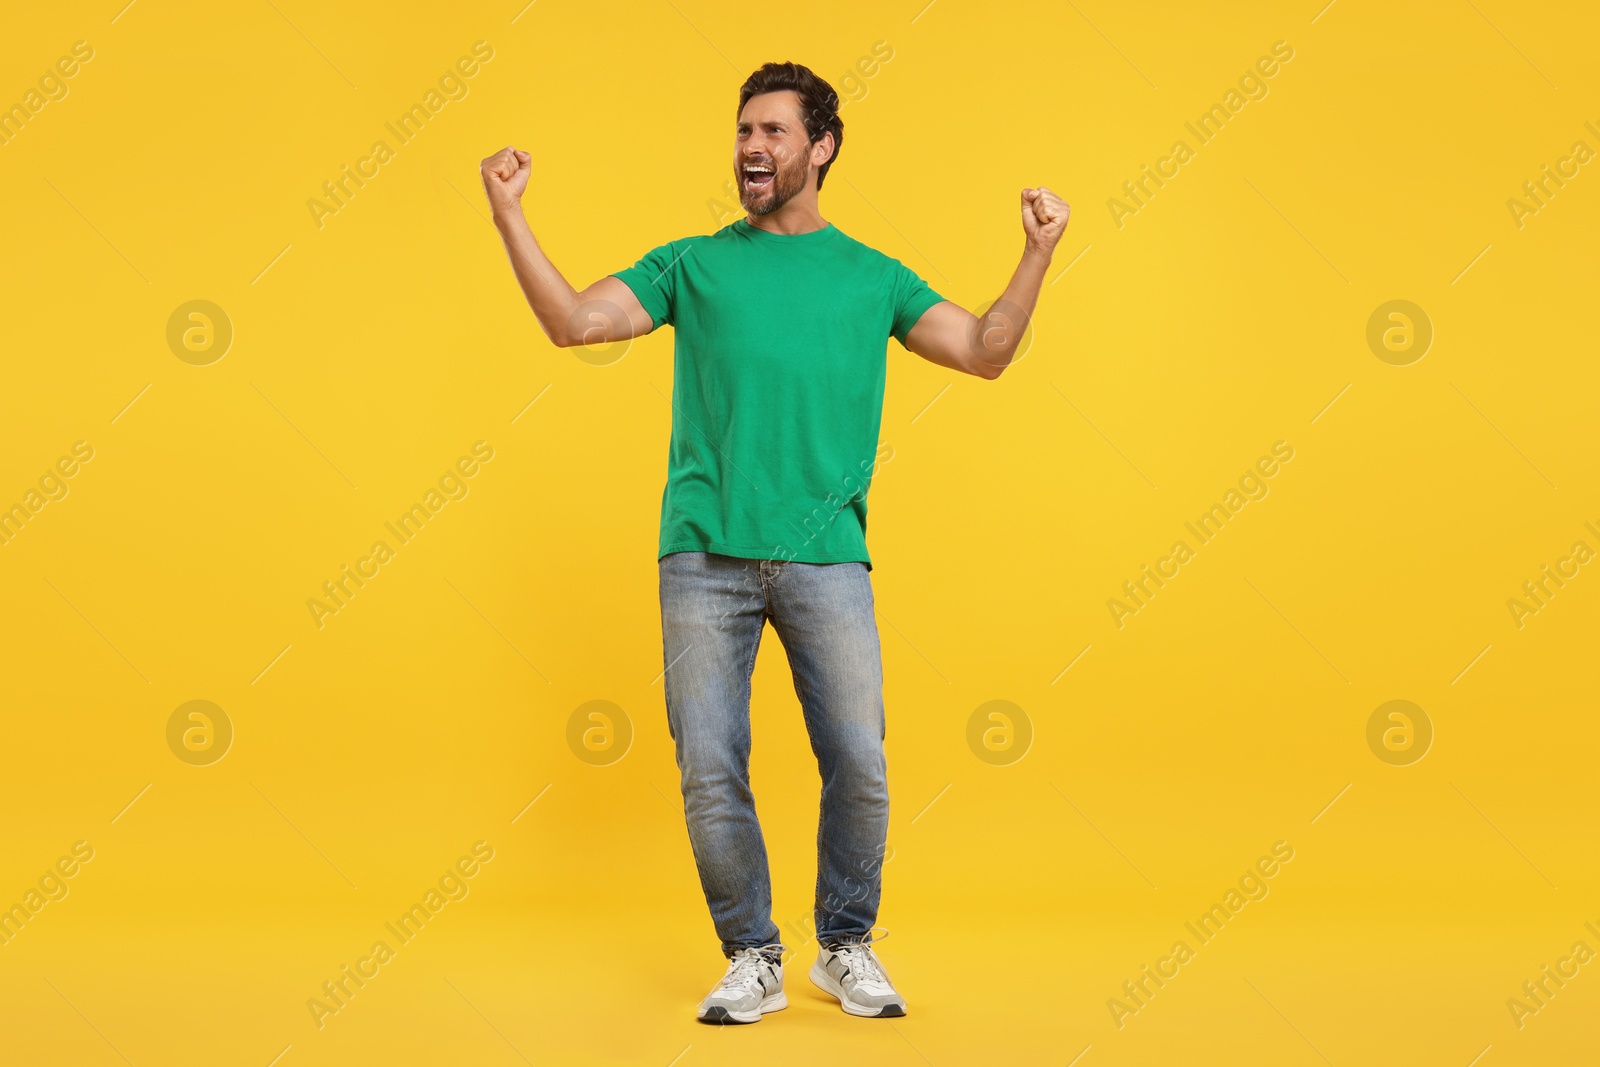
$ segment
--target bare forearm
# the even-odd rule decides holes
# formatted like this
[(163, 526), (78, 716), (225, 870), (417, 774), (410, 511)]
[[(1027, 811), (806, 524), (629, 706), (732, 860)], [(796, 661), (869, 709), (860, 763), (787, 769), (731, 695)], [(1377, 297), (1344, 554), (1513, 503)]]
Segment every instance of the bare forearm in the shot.
[(998, 377), (1010, 363), (1028, 328), (1047, 269), (1070, 216), (1070, 206), (1046, 187), (1023, 189), (1021, 210), (1025, 239), (1022, 257), (1006, 289), (974, 327), (975, 334), (969, 348), (977, 362), (976, 373), (991, 379)]
[(1025, 250), (1005, 290), (978, 322), (978, 348), (984, 362), (993, 366), (996, 374), (1010, 363), (1030, 323), (1051, 258), (1051, 253), (1028, 246)]
[(495, 209), (493, 217), (496, 228), (502, 239), (518, 282), (529, 304), (545, 333), (555, 345), (564, 347), (570, 343), (567, 332), (578, 302), (578, 293), (554, 266), (542, 250), (518, 203)]

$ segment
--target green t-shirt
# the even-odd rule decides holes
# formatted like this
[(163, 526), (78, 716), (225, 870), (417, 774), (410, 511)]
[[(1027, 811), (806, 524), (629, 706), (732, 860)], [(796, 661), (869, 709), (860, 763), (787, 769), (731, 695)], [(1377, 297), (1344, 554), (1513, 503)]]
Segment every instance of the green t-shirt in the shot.
[(888, 336), (902, 342), (923, 313), (944, 299), (910, 269), (829, 225), (798, 235), (772, 235), (742, 218), (709, 235), (687, 237), (652, 249), (633, 267), (614, 273), (632, 290), (657, 326), (675, 327), (673, 410), (667, 481), (663, 495), (658, 558), (677, 551), (702, 551), (747, 558), (822, 563), (859, 561), (872, 566), (865, 542), (868, 486), (881, 460), (878, 444), (885, 380)]

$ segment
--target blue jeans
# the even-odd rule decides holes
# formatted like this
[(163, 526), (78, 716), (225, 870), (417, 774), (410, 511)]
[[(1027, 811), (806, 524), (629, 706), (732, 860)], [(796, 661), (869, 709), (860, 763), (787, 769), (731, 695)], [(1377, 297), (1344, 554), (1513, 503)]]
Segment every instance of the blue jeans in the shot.
[(881, 655), (868, 570), (863, 563), (811, 564), (793, 561), (745, 559), (702, 552), (678, 552), (659, 559), (667, 714), (679, 768), (688, 832), (703, 889), (724, 954), (782, 942), (773, 918), (769, 863), (749, 781), (751, 676), (764, 626), (770, 620), (786, 652), (822, 782), (814, 914), (816, 937), (824, 945), (868, 939), (878, 911), (888, 818)]

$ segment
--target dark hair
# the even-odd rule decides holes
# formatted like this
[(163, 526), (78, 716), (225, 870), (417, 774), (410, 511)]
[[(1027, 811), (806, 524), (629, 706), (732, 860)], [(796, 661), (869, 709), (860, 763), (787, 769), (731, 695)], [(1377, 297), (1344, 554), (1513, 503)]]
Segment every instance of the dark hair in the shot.
[(741, 88), (737, 114), (741, 114), (750, 97), (758, 95), (789, 90), (798, 93), (800, 113), (806, 127), (808, 142), (814, 146), (825, 133), (832, 133), (834, 144), (832, 156), (818, 168), (817, 186), (820, 191), (828, 169), (838, 157), (842, 145), (843, 125), (838, 113), (840, 99), (830, 84), (808, 68), (791, 62), (779, 63), (768, 62), (748, 78)]

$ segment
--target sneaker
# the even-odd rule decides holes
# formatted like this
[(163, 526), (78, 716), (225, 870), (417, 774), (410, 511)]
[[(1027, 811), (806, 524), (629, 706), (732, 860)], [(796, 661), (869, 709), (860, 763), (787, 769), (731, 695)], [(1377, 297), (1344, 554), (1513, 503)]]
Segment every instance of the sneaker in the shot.
[(906, 1015), (906, 1001), (896, 991), (882, 965), (867, 942), (863, 941), (821, 947), (818, 958), (808, 974), (813, 984), (838, 999), (845, 1013), (865, 1017), (901, 1017)]
[(780, 945), (738, 949), (731, 958), (725, 975), (701, 1003), (697, 1015), (698, 1021), (717, 1024), (758, 1022), (764, 1013), (780, 1010), (787, 1006), (787, 999), (783, 990), (782, 963), (766, 953), (782, 951)]

